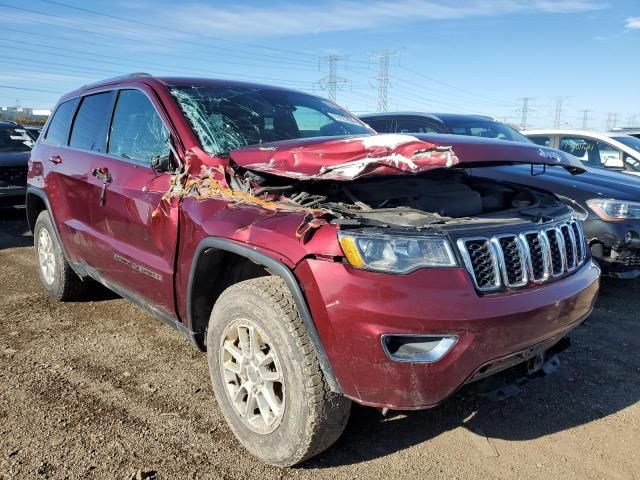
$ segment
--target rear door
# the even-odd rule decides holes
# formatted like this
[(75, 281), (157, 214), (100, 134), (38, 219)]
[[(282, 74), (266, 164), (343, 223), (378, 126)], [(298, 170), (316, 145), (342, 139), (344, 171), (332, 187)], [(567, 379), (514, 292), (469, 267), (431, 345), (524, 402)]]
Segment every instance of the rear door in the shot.
[(32, 161), (34, 165), (40, 163), (46, 174), (42, 183), (33, 186), (44, 188), (49, 200), (53, 216), (70, 260), (86, 263), (90, 261), (95, 245), (89, 205), (98, 199), (89, 182), (93, 164), (99, 154), (106, 150), (106, 130), (113, 100), (113, 92), (109, 91), (69, 100), (59, 105), (44, 135), (32, 152)]
[(163, 196), (168, 192), (172, 177), (170, 173), (153, 171), (152, 161), (171, 158), (169, 122), (151, 89), (141, 87), (140, 89), (124, 89), (117, 92), (114, 109), (109, 129), (107, 151), (94, 166), (94, 174), (91, 179), (94, 192), (94, 199), (91, 204), (91, 217), (98, 244), (93, 262), (100, 275), (106, 280), (161, 309), (165, 314), (174, 316), (173, 278), (178, 226), (178, 199), (163, 200)]

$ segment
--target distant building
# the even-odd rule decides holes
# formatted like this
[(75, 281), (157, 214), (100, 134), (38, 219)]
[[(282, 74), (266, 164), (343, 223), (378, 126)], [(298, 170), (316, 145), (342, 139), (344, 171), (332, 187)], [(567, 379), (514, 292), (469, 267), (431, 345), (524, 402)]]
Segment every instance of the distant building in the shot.
[(9, 107), (3, 105), (0, 109), (0, 120), (18, 121), (21, 123), (29, 123), (42, 124), (51, 113), (51, 110), (45, 109), (34, 109), (17, 106)]

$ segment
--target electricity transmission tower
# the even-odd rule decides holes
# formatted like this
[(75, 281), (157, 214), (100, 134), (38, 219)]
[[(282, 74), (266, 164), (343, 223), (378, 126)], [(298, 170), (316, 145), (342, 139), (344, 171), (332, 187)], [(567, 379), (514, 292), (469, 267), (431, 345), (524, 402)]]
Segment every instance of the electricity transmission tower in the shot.
[(554, 123), (554, 127), (555, 129), (559, 129), (561, 125), (562, 106), (565, 99), (565, 98), (561, 97), (557, 97), (556, 100), (555, 114)]
[(618, 114), (613, 112), (609, 112), (607, 117), (606, 130), (610, 130), (616, 127), (617, 122)]
[(377, 59), (379, 63), (378, 76), (376, 77), (377, 85), (378, 112), (388, 112), (388, 89), (390, 84), (389, 75), (389, 58), (394, 55), (386, 50), (378, 54), (372, 56), (372, 59)]
[(521, 110), (520, 108), (521, 114), (521, 122), (520, 126), (522, 130), (526, 130), (527, 126), (527, 120), (528, 114), (530, 110), (530, 101), (534, 99), (531, 97), (524, 97), (521, 99), (523, 103)]
[(582, 120), (582, 128), (583, 130), (587, 130), (588, 120), (589, 122), (589, 116), (590, 110), (583, 110), (582, 113), (583, 113)]
[(328, 55), (322, 58), (327, 62), (328, 68), (328, 74), (317, 82), (321, 89), (327, 90), (327, 98), (334, 102), (336, 101), (337, 89), (349, 82), (345, 79), (337, 75), (338, 63), (344, 59), (344, 57), (336, 55)]

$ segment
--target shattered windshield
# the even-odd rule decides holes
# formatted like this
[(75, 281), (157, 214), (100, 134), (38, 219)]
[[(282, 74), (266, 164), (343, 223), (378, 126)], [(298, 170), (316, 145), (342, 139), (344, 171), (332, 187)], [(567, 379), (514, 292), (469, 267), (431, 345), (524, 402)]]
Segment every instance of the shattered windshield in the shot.
[(324, 136), (335, 136), (361, 134), (372, 134), (371, 130), (350, 114), (321, 98), (296, 92), (246, 87), (223, 87), (190, 86), (186, 87), (174, 87), (169, 90), (186, 116), (205, 151), (212, 155), (226, 155), (231, 151), (240, 147), (277, 141)]

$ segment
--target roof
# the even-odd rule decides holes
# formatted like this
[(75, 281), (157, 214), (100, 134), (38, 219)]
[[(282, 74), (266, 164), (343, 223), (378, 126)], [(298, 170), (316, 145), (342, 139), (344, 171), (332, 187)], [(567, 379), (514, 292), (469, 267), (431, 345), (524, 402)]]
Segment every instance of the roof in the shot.
[(112, 85), (125, 84), (133, 82), (143, 82), (151, 85), (158, 84), (165, 86), (191, 86), (193, 85), (215, 87), (226, 87), (249, 88), (290, 91), (297, 91), (289, 88), (257, 83), (222, 79), (191, 77), (159, 77), (144, 73), (132, 73), (126, 75), (109, 78), (85, 85), (63, 96), (64, 99), (77, 96), (83, 94), (85, 91)]
[(587, 136), (597, 138), (607, 138), (618, 137), (626, 134), (628, 132), (616, 131), (610, 132), (596, 131), (572, 129), (537, 129), (535, 130), (529, 130), (521, 131), (522, 134), (526, 136), (531, 135), (576, 135)]
[(412, 111), (405, 111), (401, 112), (390, 112), (374, 113), (361, 115), (357, 116), (363, 120), (367, 119), (382, 118), (390, 116), (396, 117), (400, 116), (415, 117), (420, 117), (427, 118), (445, 123), (458, 120), (473, 120), (496, 121), (493, 117), (481, 115), (471, 114), (439, 113), (431, 113)]

